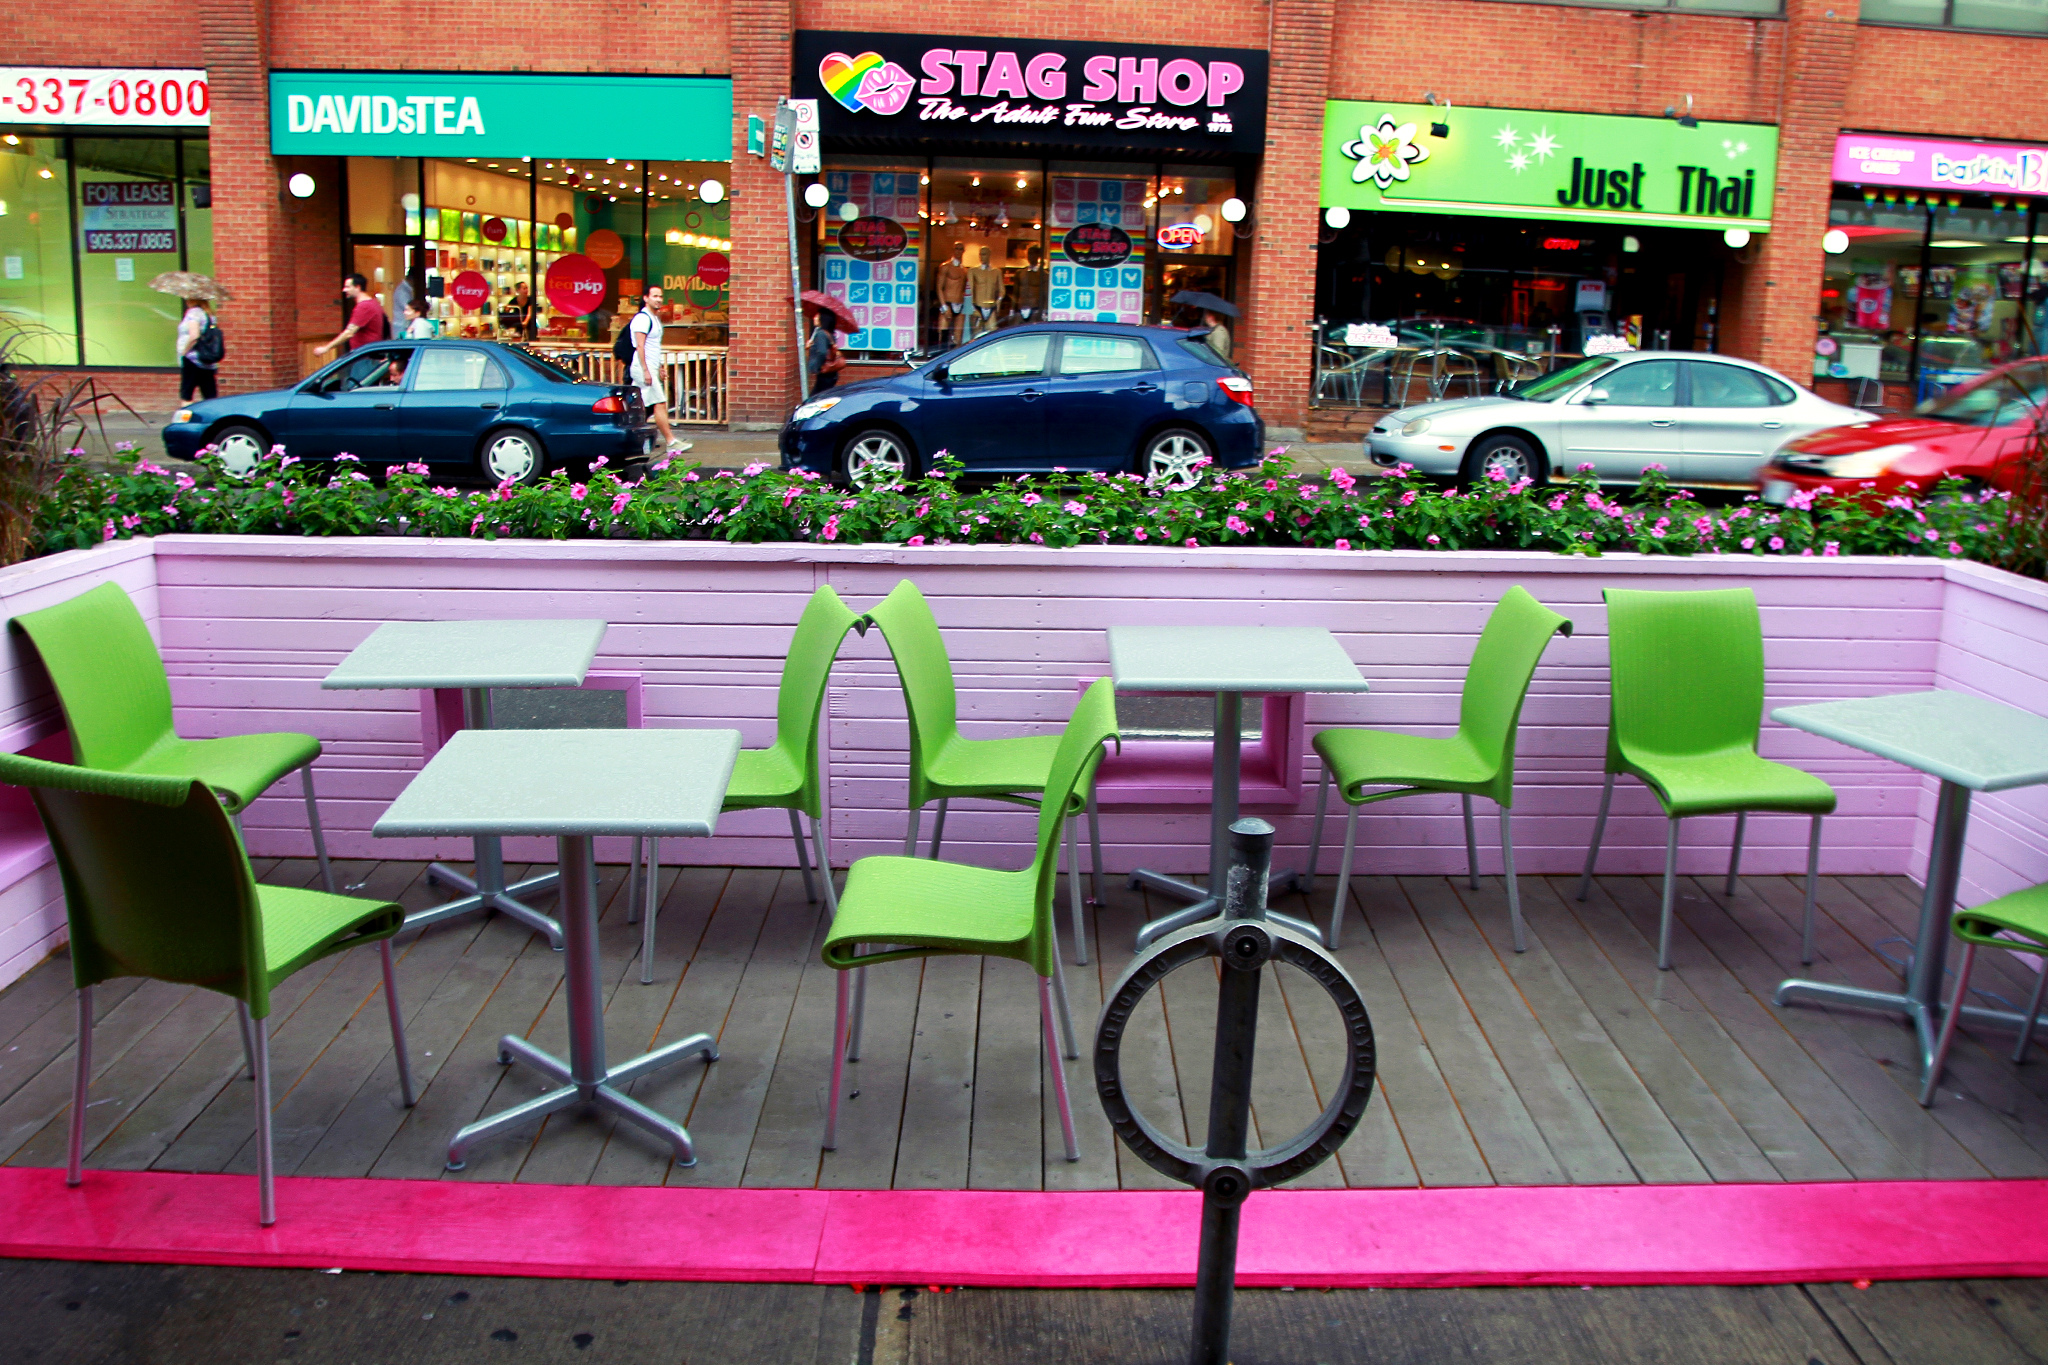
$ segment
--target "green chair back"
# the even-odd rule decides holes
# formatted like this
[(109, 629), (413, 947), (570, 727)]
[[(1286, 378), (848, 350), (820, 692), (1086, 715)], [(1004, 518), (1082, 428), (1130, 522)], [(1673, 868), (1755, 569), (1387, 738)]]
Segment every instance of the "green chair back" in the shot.
[(1489, 786), (1480, 792), (1504, 808), (1512, 804), (1515, 748), (1519, 716), (1534, 672), (1553, 634), (1572, 635), (1573, 622), (1544, 606), (1521, 586), (1511, 586), (1494, 608), (1476, 646), (1464, 682), (1459, 726), (1460, 734), (1481, 757), (1498, 762)]
[(1053, 915), (1059, 848), (1066, 819), (1077, 793), (1085, 799), (1109, 742), (1119, 739), (1112, 679), (1100, 678), (1088, 688), (1076, 706), (1063, 733), (1048, 776), (1039, 813), (1037, 850), (1033, 866), (1035, 915), (1029, 962), (1040, 977), (1052, 976), (1058, 947)]
[(798, 623), (787, 656), (778, 691), (776, 739), (772, 747), (783, 750), (803, 775), (799, 802), (804, 814), (821, 819), (823, 806), (820, 770), (820, 719), (832, 666), (845, 635), (859, 620), (830, 585), (821, 585), (812, 595)]
[(910, 720), (910, 807), (917, 810), (932, 798), (926, 776), (928, 762), (958, 735), (954, 674), (936, 620), (920, 591), (908, 580), (902, 580), (866, 617), (881, 628), (899, 675)]
[(80, 989), (123, 975), (196, 985), (245, 1002), (254, 1017), (267, 1017), (270, 974), (266, 966), (261, 905), (246, 856), (226, 811), (205, 784), (190, 779), (113, 773), (0, 753), (0, 781), (30, 788), (51, 840), (65, 891), (75, 983)]
[(1609, 589), (1602, 592), (1608, 608), (1611, 712), (1607, 768), (1614, 772), (1631, 770), (1631, 755), (1686, 757), (1757, 747), (1764, 696), (1764, 667), (1760, 617), (1753, 592), (1747, 588), (1686, 592)]
[(56, 688), (79, 766), (119, 770), (133, 765), (161, 741), (174, 736), (172, 701), (162, 657), (139, 612), (121, 586), (107, 581), (59, 605), (15, 617), (12, 623), (30, 637)]

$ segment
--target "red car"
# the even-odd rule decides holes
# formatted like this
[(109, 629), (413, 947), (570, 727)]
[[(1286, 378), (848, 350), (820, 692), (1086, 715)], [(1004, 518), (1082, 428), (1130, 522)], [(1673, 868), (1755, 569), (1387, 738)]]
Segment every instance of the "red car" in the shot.
[(2048, 358), (2036, 357), (2006, 364), (1925, 403), (1912, 415), (1826, 429), (1788, 442), (1759, 470), (1758, 481), (1764, 502), (1783, 505), (1796, 491), (1849, 493), (1873, 484), (1871, 495), (1881, 497), (1907, 491), (1909, 482), (1925, 493), (1943, 478), (1958, 477), (1984, 488), (2013, 490), (2022, 464), (2048, 433)]

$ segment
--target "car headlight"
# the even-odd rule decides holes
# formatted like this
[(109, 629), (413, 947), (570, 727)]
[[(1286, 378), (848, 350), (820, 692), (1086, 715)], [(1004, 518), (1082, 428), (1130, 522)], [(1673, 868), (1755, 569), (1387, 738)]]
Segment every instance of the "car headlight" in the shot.
[(170, 419), (171, 424), (189, 423), (195, 420), (193, 412), (188, 408), (176, 410)]
[(835, 395), (816, 398), (799, 405), (792, 415), (791, 422), (801, 422), (819, 416), (843, 400), (840, 396)]
[(1883, 474), (1893, 461), (1914, 451), (1913, 444), (1897, 443), (1843, 455), (1823, 458), (1819, 463), (1821, 470), (1829, 476), (1847, 478), (1869, 478)]
[(1431, 420), (1425, 416), (1408, 421), (1401, 429), (1402, 436), (1415, 436), (1423, 434), (1430, 430)]

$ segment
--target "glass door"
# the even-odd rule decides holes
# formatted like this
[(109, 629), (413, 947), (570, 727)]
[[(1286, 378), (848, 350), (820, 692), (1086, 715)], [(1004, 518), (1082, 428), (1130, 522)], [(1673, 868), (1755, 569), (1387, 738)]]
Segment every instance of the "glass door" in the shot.
[(348, 272), (362, 274), (368, 281), (368, 290), (384, 309), (391, 337), (399, 335), (405, 327), (402, 311), (407, 300), (424, 300), (426, 296), (424, 243), (421, 238), (395, 235), (353, 234), (350, 239)]

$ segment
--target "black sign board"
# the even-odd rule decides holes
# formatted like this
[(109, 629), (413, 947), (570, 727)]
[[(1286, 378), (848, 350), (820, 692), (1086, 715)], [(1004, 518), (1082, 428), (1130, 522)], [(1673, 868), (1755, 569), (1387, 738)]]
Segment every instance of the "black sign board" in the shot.
[(861, 260), (880, 261), (892, 259), (902, 253), (907, 243), (907, 236), (902, 225), (890, 218), (879, 216), (863, 216), (846, 223), (839, 229), (838, 242), (840, 249), (847, 255)]
[(1255, 155), (1263, 152), (1268, 60), (1261, 50), (807, 30), (794, 35), (792, 94), (818, 99), (823, 136), (913, 142), (987, 143), (1092, 147), (1130, 151)]
[(1064, 234), (1062, 245), (1066, 258), (1075, 264), (1088, 267), (1103, 267), (1119, 265), (1131, 255), (1133, 243), (1129, 234), (1119, 227), (1097, 223), (1076, 225)]

